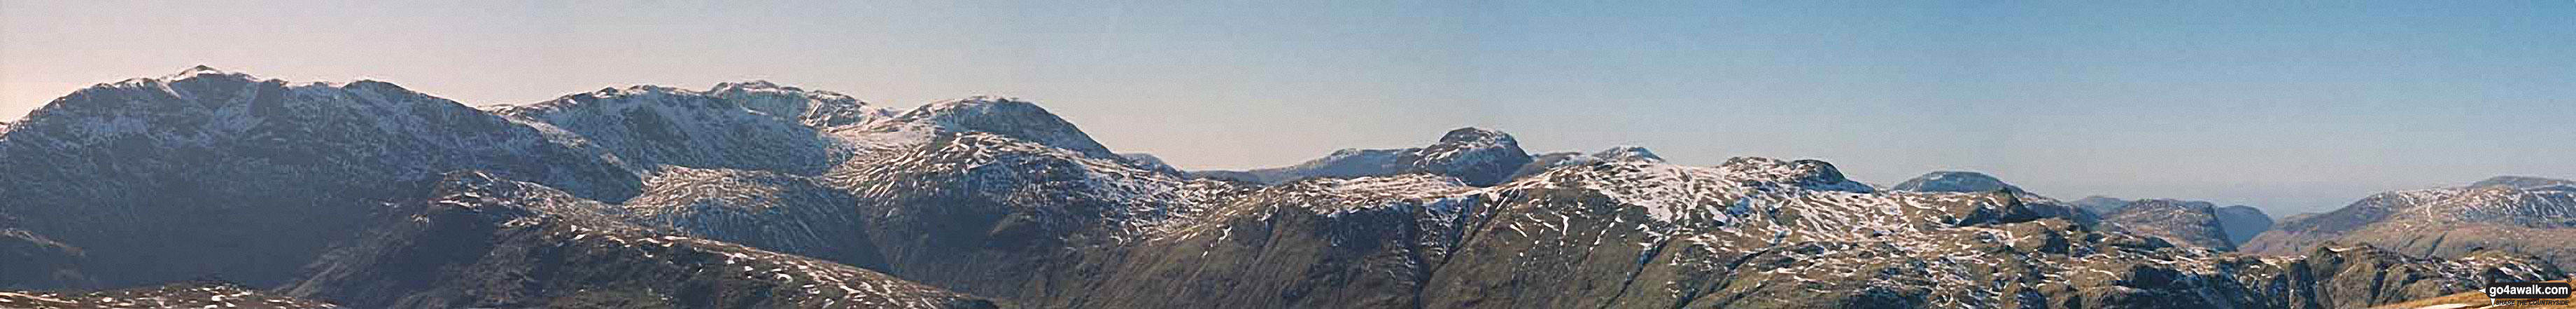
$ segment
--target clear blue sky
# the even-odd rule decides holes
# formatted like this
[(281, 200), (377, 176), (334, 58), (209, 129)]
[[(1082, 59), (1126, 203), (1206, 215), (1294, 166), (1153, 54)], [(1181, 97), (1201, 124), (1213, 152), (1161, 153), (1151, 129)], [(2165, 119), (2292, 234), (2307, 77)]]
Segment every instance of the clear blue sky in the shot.
[(2371, 192), (2462, 184), (2497, 174), (2576, 176), (2576, 1), (2428, 1), (2279, 4), (2224, 2), (1658, 2), (1369, 1), (1285, 3), (1278, 1), (787, 2), (321, 1), (162, 2), (0, 0), (0, 119), (11, 119), (86, 84), (173, 73), (196, 63), (294, 81), (384, 80), (475, 105), (527, 103), (608, 86), (655, 84), (700, 88), (724, 81), (755, 79), (841, 91), (878, 104), (903, 107), (979, 93), (1037, 100), (1120, 151), (1153, 152), (1187, 168), (1241, 168), (1292, 164), (1339, 148), (1417, 146), (1456, 126), (1480, 126), (1512, 131), (1533, 151), (1590, 150), (1624, 144), (1645, 145), (1683, 164), (1708, 165), (1736, 155), (1827, 159), (1863, 181), (1889, 184), (1931, 170), (1982, 170), (2050, 196), (2176, 197), (2258, 205), (2280, 215), (2342, 206)]

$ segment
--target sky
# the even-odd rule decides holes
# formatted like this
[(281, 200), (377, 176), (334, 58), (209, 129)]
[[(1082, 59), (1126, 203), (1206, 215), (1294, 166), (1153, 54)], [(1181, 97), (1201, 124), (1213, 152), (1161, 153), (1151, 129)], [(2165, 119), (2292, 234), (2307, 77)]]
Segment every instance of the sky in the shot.
[(2499, 174), (2576, 178), (2576, 42), (2576, 1), (2242, 3), (2142, 1), (2105, 3), (1980, 1), (1541, 1), (847, 1), (0, 1), (0, 119), (14, 119), (76, 89), (126, 78), (164, 76), (197, 64), (296, 82), (375, 79), (474, 105), (523, 104), (601, 88), (649, 84), (701, 89), (720, 82), (758, 79), (849, 94), (875, 104), (904, 108), (969, 95), (1004, 95), (1036, 101), (1120, 152), (1150, 152), (1186, 169), (1234, 169), (1289, 165), (1343, 148), (1393, 148), (1425, 145), (1447, 130), (1471, 125), (1511, 132), (1531, 151), (1589, 151), (1620, 145), (1643, 145), (1679, 164), (1712, 165), (1734, 156), (1824, 159), (1861, 181), (1888, 185), (1933, 170), (1980, 170), (2050, 197), (2178, 198), (2253, 205), (2279, 216), (2335, 209), (2375, 192), (2460, 185)]

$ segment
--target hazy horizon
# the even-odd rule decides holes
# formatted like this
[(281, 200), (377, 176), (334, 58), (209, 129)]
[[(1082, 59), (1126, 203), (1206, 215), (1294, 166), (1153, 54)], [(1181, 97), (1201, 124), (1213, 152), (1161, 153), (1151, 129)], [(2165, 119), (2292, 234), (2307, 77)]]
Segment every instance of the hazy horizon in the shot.
[(2339, 207), (2375, 192), (2460, 185), (2500, 174), (2576, 178), (2576, 91), (2576, 26), (2576, 3), (2470, 4), (2401, 2), (2299, 5), (2217, 3), (2000, 5), (1983, 3), (1622, 3), (1589, 5), (1509, 2), (1333, 3), (764, 2), (760, 5), (676, 2), (579, 6), (567, 3), (360, 3), (265, 1), (213, 4), (0, 2), (0, 120), (11, 121), (57, 97), (93, 84), (170, 74), (196, 64), (294, 82), (378, 79), (471, 105), (524, 104), (601, 88), (648, 84), (701, 90), (715, 83), (756, 79), (847, 94), (879, 106), (906, 108), (936, 100), (986, 94), (1025, 98), (1058, 113), (1118, 152), (1150, 152), (1186, 169), (1239, 169), (1290, 165), (1343, 148), (1398, 148), (1425, 145), (1450, 128), (1476, 126), (1512, 132), (1532, 152), (1591, 151), (1618, 145), (1642, 145), (1679, 164), (1712, 165), (1734, 156), (1824, 159), (1859, 181), (1888, 185), (1936, 169), (1981, 171), (2050, 197), (2178, 198), (2258, 206), (2278, 217)]

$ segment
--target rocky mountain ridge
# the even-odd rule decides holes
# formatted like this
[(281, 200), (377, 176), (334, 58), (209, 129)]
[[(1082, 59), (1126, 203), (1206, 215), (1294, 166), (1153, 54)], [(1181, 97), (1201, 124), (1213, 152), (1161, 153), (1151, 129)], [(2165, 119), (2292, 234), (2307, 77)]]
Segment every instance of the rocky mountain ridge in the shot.
[(1511, 136), (1503, 132), (1470, 127), (1449, 131), (1433, 144), (1418, 148), (1392, 149), (1341, 149), (1324, 157), (1287, 167), (1238, 171), (1206, 171), (1196, 172), (1202, 176), (1261, 183), (1280, 183), (1299, 179), (1321, 177), (1341, 178), (1392, 175), (1410, 173), (1429, 173), (1460, 178), (1471, 184), (1490, 185), (1509, 180), (1534, 160)]
[(2564, 265), (2576, 265), (2576, 249), (2559, 240), (2576, 236), (2576, 186), (2565, 180), (2530, 177), (2504, 176), (2480, 181), (2467, 186), (2387, 192), (2367, 197), (2335, 211), (2285, 220), (2275, 229), (2257, 236), (2246, 245), (2246, 251), (2267, 254), (2290, 254), (2322, 242), (2367, 243), (2418, 256), (2456, 256), (2483, 249), (2508, 249), (2537, 255)]

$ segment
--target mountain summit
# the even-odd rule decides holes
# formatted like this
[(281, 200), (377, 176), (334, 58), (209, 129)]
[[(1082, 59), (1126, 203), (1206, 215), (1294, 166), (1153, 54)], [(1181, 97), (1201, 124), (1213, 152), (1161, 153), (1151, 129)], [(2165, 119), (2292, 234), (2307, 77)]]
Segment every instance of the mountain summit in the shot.
[(1199, 171), (1200, 176), (1242, 180), (1263, 183), (1281, 183), (1299, 179), (1320, 177), (1341, 178), (1393, 175), (1411, 173), (1427, 173), (1459, 178), (1467, 183), (1477, 185), (1493, 185), (1510, 179), (1520, 168), (1533, 160), (1510, 135), (1500, 131), (1469, 127), (1447, 131), (1435, 143), (1419, 148), (1391, 149), (1345, 149), (1336, 151), (1324, 157), (1287, 167), (1237, 171)]

